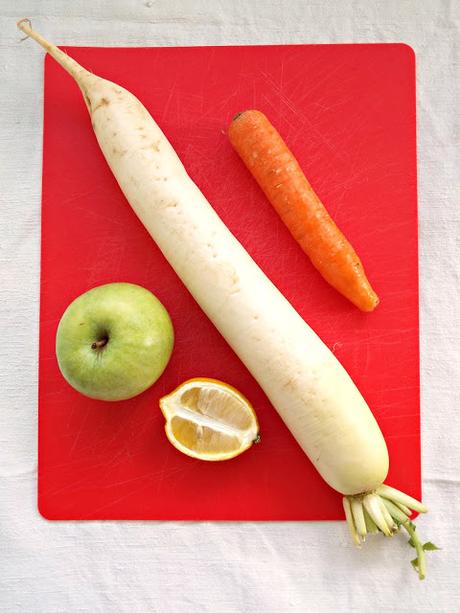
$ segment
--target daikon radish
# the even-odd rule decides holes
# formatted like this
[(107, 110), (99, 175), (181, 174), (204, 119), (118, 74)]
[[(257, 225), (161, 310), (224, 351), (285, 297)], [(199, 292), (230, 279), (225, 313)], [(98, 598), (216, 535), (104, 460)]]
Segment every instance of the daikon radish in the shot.
[(180, 278), (204, 311), (259, 383), (297, 441), (326, 482), (343, 495), (344, 509), (354, 541), (360, 545), (367, 533), (378, 530), (390, 536), (402, 525), (408, 530), (418, 555), (414, 565), (422, 579), (425, 575), (424, 550), (409, 520), (410, 509), (425, 513), (425, 506), (408, 496), (383, 484), (388, 472), (389, 460), (385, 441), (374, 417), (351, 378), (332, 353), (261, 270), (220, 219), (199, 189), (190, 178), (168, 140), (140, 101), (124, 88), (89, 72), (32, 29), (29, 20), (22, 20), (17, 25), (24, 33), (34, 39), (75, 79), (83, 94), (100, 147), (127, 200)]

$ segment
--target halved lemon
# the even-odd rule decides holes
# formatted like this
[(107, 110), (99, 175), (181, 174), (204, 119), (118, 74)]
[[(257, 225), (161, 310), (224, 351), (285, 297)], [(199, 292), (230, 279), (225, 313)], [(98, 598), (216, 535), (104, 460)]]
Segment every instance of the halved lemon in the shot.
[(165, 429), (167, 437), (174, 447), (188, 456), (208, 461), (217, 461), (230, 459), (242, 453), (260, 440), (258, 420), (250, 402), (235, 388), (221, 381), (205, 378), (195, 378), (184, 382), (170, 394), (160, 399), (160, 407), (166, 419)]

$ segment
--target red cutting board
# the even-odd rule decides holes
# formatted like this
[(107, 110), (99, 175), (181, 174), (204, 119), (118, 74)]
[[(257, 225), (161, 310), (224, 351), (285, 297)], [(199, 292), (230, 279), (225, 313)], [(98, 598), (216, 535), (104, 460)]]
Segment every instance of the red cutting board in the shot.
[[(387, 440), (391, 459), (389, 483), (419, 498), (420, 491), (419, 376), (415, 97), (415, 64), (412, 49), (400, 44), (162, 48), (68, 48), (68, 53), (95, 73), (123, 85), (139, 97), (161, 126), (192, 176), (227, 225), (261, 267), (346, 366), (371, 406)], [(39, 511), (48, 519), (329, 520), (342, 518), (341, 497), (321, 480), (249, 373), (197, 306), (125, 201), (97, 145), (81, 94), (73, 80), (49, 57), (45, 64), (44, 144), (39, 389)], [(59, 374), (54, 350), (56, 328), (63, 311), (74, 298), (98, 284), (125, 280), (147, 287), (159, 297), (171, 314), (177, 336), (172, 361), (157, 384), (135, 399), (114, 404), (87, 399), (72, 389)], [(225, 132), (233, 115), (247, 107), (264, 110), (293, 150), (310, 181), (360, 255), (382, 302), (374, 314), (363, 314), (325, 284), (289, 234), (232, 149)], [(218, 463), (201, 462), (180, 454), (167, 441), (157, 400), (189, 377), (216, 377), (236, 386), (253, 402), (260, 420), (262, 442), (234, 460)]]

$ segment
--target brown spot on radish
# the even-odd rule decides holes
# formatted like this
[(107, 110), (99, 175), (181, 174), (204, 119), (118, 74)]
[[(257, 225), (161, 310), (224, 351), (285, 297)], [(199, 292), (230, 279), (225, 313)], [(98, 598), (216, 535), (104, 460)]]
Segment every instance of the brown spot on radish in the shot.
[(94, 111), (95, 111), (101, 107), (106, 106), (107, 106), (110, 104), (109, 100), (104, 97), (100, 99), (100, 101), (96, 107), (94, 107)]
[(293, 377), (289, 377), (289, 379), (284, 383), (282, 387), (283, 389), (292, 390), (295, 388), (295, 378)]
[(116, 137), (117, 136), (117, 132), (113, 132), (112, 135), (112, 137)]
[(115, 147), (113, 147), (112, 150), (112, 154), (115, 155), (119, 155), (120, 157), (124, 156), (127, 152), (127, 150), (126, 149), (122, 150), (120, 150)]

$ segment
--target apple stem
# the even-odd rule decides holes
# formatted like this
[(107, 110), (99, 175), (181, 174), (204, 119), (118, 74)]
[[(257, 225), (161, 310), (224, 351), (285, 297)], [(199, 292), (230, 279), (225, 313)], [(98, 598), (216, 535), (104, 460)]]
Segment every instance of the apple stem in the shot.
[(107, 343), (109, 338), (105, 337), (93, 343), (92, 342), (91, 348), (95, 350), (104, 347)]

